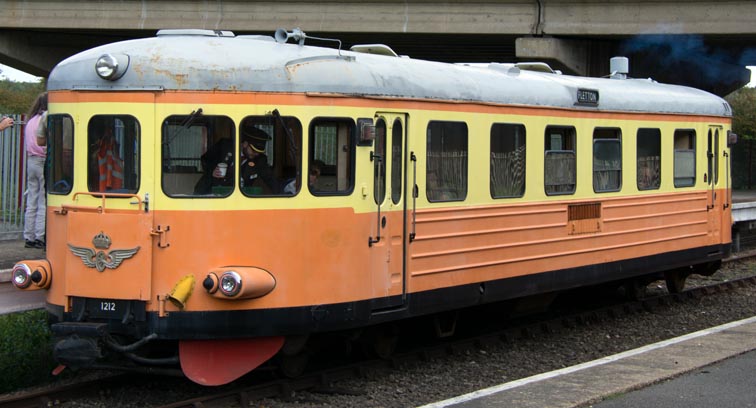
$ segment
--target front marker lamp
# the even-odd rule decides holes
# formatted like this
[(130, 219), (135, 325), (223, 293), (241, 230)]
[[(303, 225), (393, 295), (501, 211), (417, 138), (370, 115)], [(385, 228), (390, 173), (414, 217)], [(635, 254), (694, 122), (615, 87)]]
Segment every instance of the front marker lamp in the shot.
[(264, 296), (271, 292), (276, 286), (276, 281), (271, 273), (261, 268), (244, 266), (230, 266), (213, 269), (206, 276), (202, 283), (203, 287), (207, 292), (211, 296), (222, 299), (251, 299)]
[(242, 280), (240, 276), (237, 272), (233, 271), (228, 271), (221, 275), (220, 279), (219, 288), (221, 292), (225, 295), (229, 297), (233, 297), (241, 291), (242, 287)]
[(20, 289), (25, 289), (31, 285), (32, 281), (31, 276), (32, 272), (28, 265), (24, 263), (19, 263), (13, 266), (12, 273), (12, 281), (15, 286)]
[(33, 290), (44, 289), (49, 287), (52, 279), (50, 264), (45, 260), (25, 260), (15, 264), (11, 273), (13, 285), (20, 289)]

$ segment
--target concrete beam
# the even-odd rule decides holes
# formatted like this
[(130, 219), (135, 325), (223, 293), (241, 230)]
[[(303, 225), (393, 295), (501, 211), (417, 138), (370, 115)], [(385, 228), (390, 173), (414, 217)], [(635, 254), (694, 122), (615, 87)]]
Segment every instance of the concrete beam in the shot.
[(749, 0), (720, 2), (712, 0), (608, 0), (596, 1), (574, 0), (485, 0), (460, 2), (421, 0), (387, 0), (379, 2), (364, 2), (353, 0), (331, 0), (327, 2), (305, 2), (298, 0), (263, 1), (259, 0), (227, 0), (205, 1), (193, 0), (151, 1), (123, 0), (119, 2), (78, 0), (38, 0), (4, 2), (0, 16), (0, 28), (88, 29), (109, 30), (156, 30), (162, 28), (192, 28), (221, 29), (245, 32), (271, 32), (280, 27), (300, 27), (307, 32), (343, 32), (471, 34), (476, 33), (518, 35), (600, 35), (671, 34), (690, 33), (720, 35), (756, 34), (756, 2)]
[[(663, 79), (667, 70), (670, 79), (717, 92), (739, 86), (748, 73), (742, 66), (756, 60), (749, 47), (756, 42), (756, 1), (747, 0), (720, 2), (712, 0), (472, 0), (461, 2), (426, 0), (391, 0), (364, 2), (353, 0), (331, 0), (320, 2), (297, 0), (173, 0), (169, 2), (153, 0), (90, 1), (86, 0), (29, 0), (4, 2), (0, 16), (0, 62), (36, 75), (45, 76), (58, 61), (77, 52), (103, 43), (153, 35), (160, 28), (196, 28), (232, 30), (238, 34), (253, 33), (272, 34), (276, 28), (300, 28), (312, 35), (324, 34), (350, 42), (385, 42), (396, 49), (406, 48), (408, 55), (443, 61), (505, 61), (514, 59), (545, 60), (568, 73), (595, 76), (608, 74), (607, 60), (614, 54), (631, 56), (631, 67), (639, 75)], [(649, 37), (645, 35), (687, 34), (678, 36), (668, 35), (663, 40), (671, 44), (698, 42), (679, 65), (671, 64), (666, 45), (651, 43), (639, 50), (636, 45)], [(724, 70), (710, 78), (680, 77), (691, 72), (707, 72), (720, 65)], [(515, 37), (524, 37), (516, 43), (516, 55), (512, 47)], [(695, 66), (701, 61), (709, 61), (702, 67)], [(652, 66), (655, 60), (663, 66)]]
[(588, 75), (588, 68), (587, 41), (577, 40), (562, 39), (547, 37), (543, 38), (527, 37), (516, 38), (516, 55), (519, 60), (528, 60), (549, 62), (555, 68), (560, 69), (569, 73), (584, 76)]
[(675, 1), (671, 0), (639, 1), (605, 0), (588, 2), (584, 1), (576, 1), (542, 0), (542, 33), (554, 35), (600, 35), (680, 34), (723, 35), (754, 34), (756, 30), (756, 1), (729, 1), (723, 2), (711, 0)]
[(104, 30), (156, 30), (164, 28), (187, 28), (220, 29), (242, 32), (273, 32), (278, 28), (301, 27), (305, 32), (446, 33), (488, 33), (505, 34), (528, 33), (533, 30), (537, 14), (536, 1), (508, 0), (460, 2), (439, 2), (423, 0), (369, 2), (338, 0), (323, 2), (305, 2), (296, 0), (266, 1), (229, 0), (209, 1), (176, 0), (171, 2), (125, 0), (116, 2), (77, 0), (70, 1), (50, 0), (8, 2), (0, 15), (0, 28), (42, 27), (59, 30), (81, 28)]

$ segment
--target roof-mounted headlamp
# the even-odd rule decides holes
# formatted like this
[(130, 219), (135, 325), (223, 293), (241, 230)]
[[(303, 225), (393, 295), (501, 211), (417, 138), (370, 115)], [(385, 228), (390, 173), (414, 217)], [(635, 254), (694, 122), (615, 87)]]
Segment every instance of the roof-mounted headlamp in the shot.
[(95, 65), (95, 69), (99, 77), (103, 79), (112, 81), (121, 78), (125, 73), (128, 68), (129, 62), (129, 56), (124, 54), (104, 54), (98, 58)]

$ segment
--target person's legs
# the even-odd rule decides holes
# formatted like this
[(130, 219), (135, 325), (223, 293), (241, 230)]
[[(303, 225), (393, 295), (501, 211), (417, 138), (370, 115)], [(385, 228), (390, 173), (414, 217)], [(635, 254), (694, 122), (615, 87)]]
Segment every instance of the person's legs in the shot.
[(24, 224), (24, 238), (26, 247), (41, 247), (44, 245), (42, 241), (45, 231), (45, 203), (44, 176), (43, 172), (45, 159), (43, 157), (31, 156), (27, 156), (27, 165), (26, 206)]

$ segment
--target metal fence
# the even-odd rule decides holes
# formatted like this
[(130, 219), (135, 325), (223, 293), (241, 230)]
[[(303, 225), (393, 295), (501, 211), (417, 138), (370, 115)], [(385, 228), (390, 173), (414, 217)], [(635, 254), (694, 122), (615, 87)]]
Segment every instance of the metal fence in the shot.
[(24, 127), (23, 116), (19, 114), (7, 114), (2, 116), (11, 116), (16, 123), (12, 127), (0, 132), (0, 240), (22, 239), (23, 234), (23, 225), (25, 202), (25, 158), (23, 140), (23, 131)]

